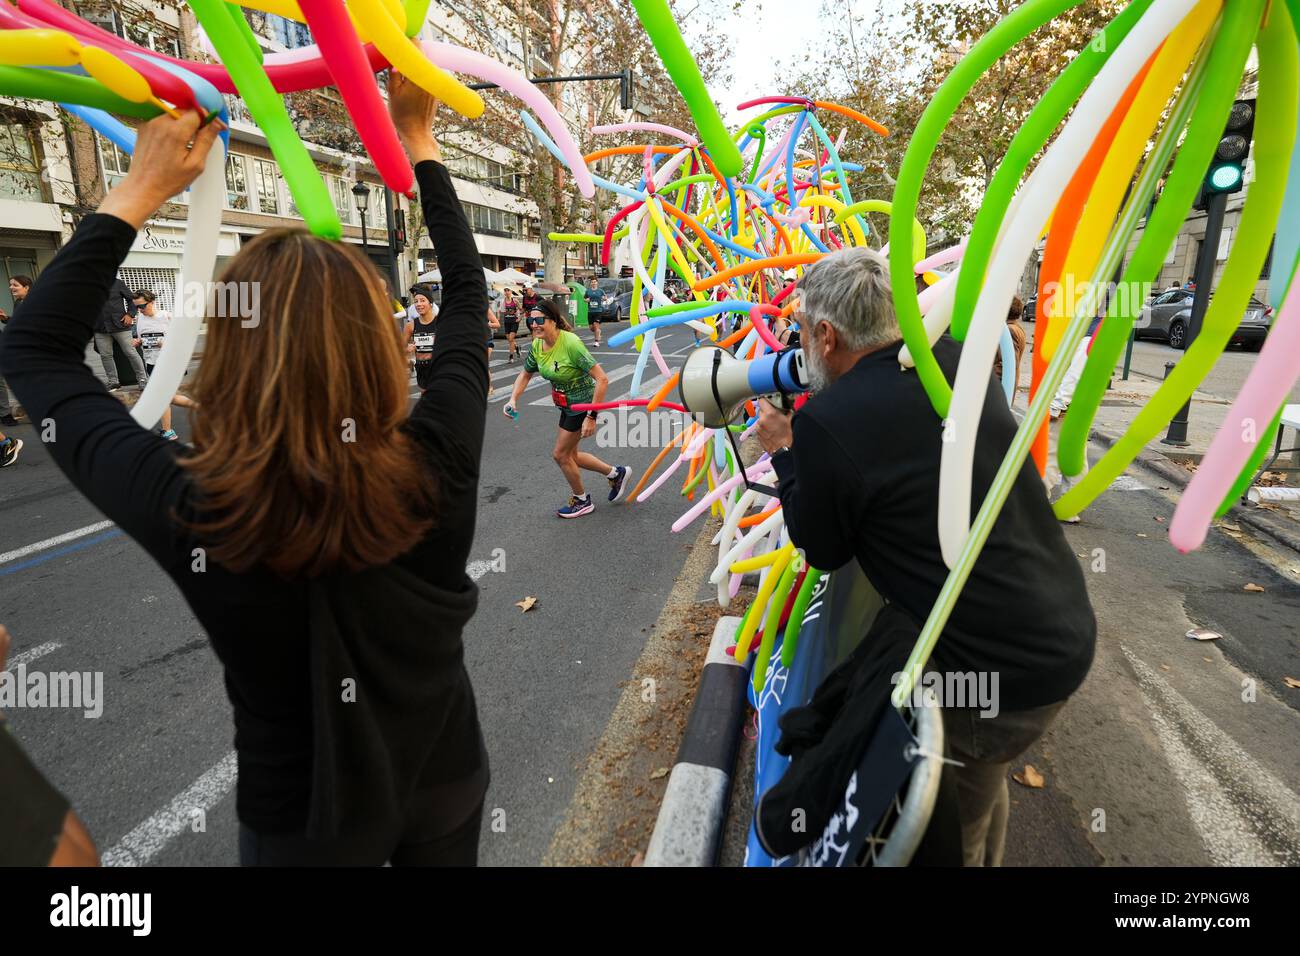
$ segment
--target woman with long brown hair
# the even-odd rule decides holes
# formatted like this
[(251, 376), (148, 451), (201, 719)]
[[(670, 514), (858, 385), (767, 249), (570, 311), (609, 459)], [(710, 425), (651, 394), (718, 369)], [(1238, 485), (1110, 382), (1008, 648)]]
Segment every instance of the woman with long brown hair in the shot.
[(460, 636), (476, 607), (477, 589), (465, 572), (474, 529), (488, 377), (483, 345), (487, 299), (481, 262), (431, 129), (437, 103), (395, 73), (387, 86), (393, 122), (415, 166), (424, 215), (445, 281), (430, 387), (409, 415), (407, 362), (382, 277), (352, 246), (293, 229), (268, 230), (245, 245), (219, 278), (257, 292), (256, 317), (210, 315), (206, 351), (194, 382), (193, 449), (180, 449), (137, 425), (83, 364), (95, 314), (138, 230), (161, 205), (197, 178), (217, 130), (192, 113), (142, 124), (130, 172), (48, 266), (8, 331), (0, 365), (35, 420), (54, 418), (58, 439), (45, 447), (75, 485), (149, 552), (174, 581), (205, 629), (222, 664), (235, 718), (241, 860), (246, 864), (474, 864), (488, 768)]

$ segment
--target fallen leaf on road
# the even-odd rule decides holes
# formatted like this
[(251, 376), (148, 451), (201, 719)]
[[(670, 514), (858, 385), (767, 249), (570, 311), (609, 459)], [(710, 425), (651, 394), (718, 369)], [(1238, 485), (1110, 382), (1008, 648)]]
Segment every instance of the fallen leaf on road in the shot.
[(1147, 534), (1143, 533), (1137, 533), (1136, 537), (1143, 538), (1147, 538), (1148, 536)]
[(1045, 784), (1045, 778), (1031, 764), (1026, 764), (1022, 773), (1013, 773), (1012, 777), (1015, 781), (1023, 786), (1030, 788), (1037, 789), (1043, 788)]
[(1219, 524), (1220, 529), (1237, 532), (1241, 530), (1238, 524), (1225, 520), (1221, 520)]
[(1165, 664), (1160, 664), (1160, 668), (1165, 671), (1169, 671), (1170, 669), (1169, 665)]
[(1222, 636), (1221, 634), (1205, 628), (1194, 628), (1185, 633), (1187, 638), (1200, 641), (1208, 641), (1220, 639)]
[(1263, 593), (1266, 588), (1253, 583), (1247, 583), (1243, 588), (1244, 591), (1255, 593)]
[(634, 856), (630, 864), (633, 867), (640, 867), (644, 865), (645, 858), (642, 852), (638, 851)]
[(537, 605), (538, 601), (536, 597), (532, 596), (526, 596), (522, 601), (515, 602), (515, 606), (520, 607), (522, 612), (527, 612)]
[(1165, 521), (1164, 517), (1160, 516), (1153, 516), (1155, 521), (1162, 523)]
[(1300, 681), (1295, 678), (1287, 676), (1288, 677), (1284, 677), (1284, 683), (1288, 688), (1295, 689), (1300, 689)]
[(1203, 660), (1204, 661), (1208, 663), (1213, 663), (1213, 659), (1208, 657), (1204, 657)]
[(650, 773), (650, 779), (660, 779), (668, 775), (670, 769), (666, 767), (661, 767)]

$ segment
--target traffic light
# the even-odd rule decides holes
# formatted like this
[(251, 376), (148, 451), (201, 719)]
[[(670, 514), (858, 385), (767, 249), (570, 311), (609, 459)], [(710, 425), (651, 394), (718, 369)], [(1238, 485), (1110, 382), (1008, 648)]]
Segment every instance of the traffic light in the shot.
[(1233, 193), (1241, 190), (1244, 184), (1246, 162), (1249, 154), (1255, 119), (1255, 98), (1234, 101), (1229, 118), (1206, 175), (1196, 208), (1204, 209), (1205, 200), (1211, 195), (1217, 193)]
[(395, 245), (399, 248), (405, 247), (406, 243), (406, 221), (405, 210), (399, 208), (395, 209), (393, 236)]
[(625, 111), (633, 109), (633, 76), (631, 68), (624, 70), (620, 76), (620, 108)]

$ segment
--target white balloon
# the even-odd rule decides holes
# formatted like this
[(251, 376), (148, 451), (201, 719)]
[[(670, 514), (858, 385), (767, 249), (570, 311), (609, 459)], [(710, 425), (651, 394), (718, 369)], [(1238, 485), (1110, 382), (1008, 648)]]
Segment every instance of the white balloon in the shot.
[(191, 188), (186, 233), (186, 242), (173, 300), (172, 319), (153, 373), (131, 413), (136, 422), (148, 429), (156, 424), (169, 404), (181, 382), (193, 354), (206, 309), (207, 295), (197, 294), (200, 288), (205, 291), (215, 268), (223, 205), (226, 194), (225, 165), (225, 148), (220, 137), (216, 137), (211, 146), (204, 169)]

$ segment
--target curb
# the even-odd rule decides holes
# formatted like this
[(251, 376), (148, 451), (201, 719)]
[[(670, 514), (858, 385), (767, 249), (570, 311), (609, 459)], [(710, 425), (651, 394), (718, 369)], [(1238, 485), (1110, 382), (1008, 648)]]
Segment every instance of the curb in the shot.
[(732, 775), (746, 701), (745, 687), (750, 671), (725, 652), (732, 643), (741, 618), (726, 615), (717, 622), (682, 742), (670, 775), (643, 866), (706, 867), (715, 865), (725, 821)]
[[(1294, 527), (1294, 523), (1276, 518), (1262, 509), (1252, 506), (1237, 504), (1227, 513), (1241, 524), (1248, 526), (1284, 546), (1300, 554), (1300, 528)], [(1191, 473), (1173, 463), (1167, 457), (1145, 448), (1136, 458), (1137, 463), (1180, 488), (1186, 488), (1192, 477)], [(1118, 440), (1117, 436), (1095, 429), (1091, 429), (1089, 438), (1108, 448), (1114, 445)]]

